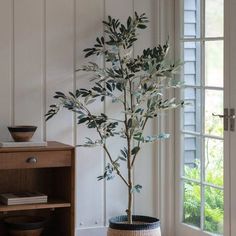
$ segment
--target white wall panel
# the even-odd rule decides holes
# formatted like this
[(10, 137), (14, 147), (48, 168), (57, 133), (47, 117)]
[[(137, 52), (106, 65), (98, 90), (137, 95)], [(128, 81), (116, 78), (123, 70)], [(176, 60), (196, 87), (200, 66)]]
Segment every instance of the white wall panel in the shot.
[[(125, 214), (125, 210), (127, 209), (128, 200), (128, 195), (127, 188), (120, 178), (116, 176), (113, 180), (108, 181), (106, 185), (106, 209), (107, 221), (110, 217), (118, 215)], [(106, 0), (105, 3), (106, 13), (105, 11), (106, 18), (109, 14), (113, 17), (119, 18), (125, 25), (128, 16), (133, 16), (133, 0), (122, 0), (118, 1), (114, 0)], [(119, 138), (112, 138), (107, 142), (112, 155), (115, 160), (119, 154), (121, 149), (127, 144)], [(112, 102), (108, 100), (106, 103), (106, 113), (112, 117), (118, 119), (124, 119), (124, 115), (120, 113), (120, 104), (112, 104)], [(121, 171), (127, 178), (126, 172), (127, 168), (125, 163), (121, 163), (122, 165)]]
[[(79, 147), (77, 150), (77, 226), (80, 228), (89, 227), (104, 226), (104, 216), (103, 185), (103, 181), (97, 181), (97, 176), (101, 175), (103, 170), (103, 153), (100, 147), (94, 148), (90, 148)], [(84, 143), (85, 137), (98, 138), (94, 131), (89, 130), (85, 127), (78, 128), (78, 143), (80, 144)], [(98, 110), (93, 106), (93, 111)]]
[[(55, 101), (51, 98), (56, 91), (73, 91), (74, 75), (74, 22), (74, 0), (47, 0), (46, 3), (46, 94), (47, 102), (46, 100), (47, 107)], [(60, 112), (59, 115), (48, 122), (46, 127), (47, 135), (47, 140), (56, 140), (71, 144), (74, 142), (73, 121), (73, 115), (68, 112)]]
[[(137, 158), (134, 175), (135, 181), (136, 184), (140, 184), (143, 188), (140, 194), (135, 194), (135, 214), (141, 214), (155, 216), (156, 214), (156, 207), (155, 203), (157, 199), (156, 198), (155, 190), (157, 186), (157, 174), (156, 176), (157, 166), (156, 161), (157, 157), (156, 148), (157, 144), (144, 144)], [(134, 56), (138, 55), (142, 53), (144, 49), (155, 46), (155, 31), (156, 33), (155, 24), (155, 0), (148, 0), (144, 1), (140, 0), (134, 0), (134, 10), (140, 14), (145, 13), (149, 19), (148, 28), (144, 30), (140, 30), (138, 40), (135, 45), (134, 50)], [(157, 120), (154, 121), (150, 120), (147, 124), (145, 134), (148, 135), (156, 134), (157, 130), (155, 130)]]
[(43, 50), (42, 45), (43, 13), (43, 0), (23, 0), (14, 2), (14, 49), (15, 47), (14, 56), (14, 64), (15, 68), (14, 73), (15, 79), (14, 90), (15, 98), (14, 105), (15, 103), (14, 112), (14, 123), (17, 125), (34, 125), (39, 126), (34, 137), (34, 138), (38, 139), (42, 137), (42, 121), (43, 109), (42, 98), (43, 92), (42, 54)]
[[(45, 138), (49, 140), (56, 140), (71, 144), (81, 144), (86, 136), (96, 137), (96, 133), (83, 127), (75, 125), (74, 116), (66, 111), (62, 111), (54, 118), (45, 124), (44, 115), (50, 105), (56, 101), (52, 98), (55, 91), (71, 91), (78, 87), (88, 87), (90, 76), (80, 72), (75, 75), (74, 69), (87, 62), (81, 50), (92, 45), (96, 37), (103, 34), (102, 20), (109, 15), (125, 20), (137, 10), (139, 13), (146, 12), (151, 20), (151, 24), (144, 34), (140, 35), (140, 40), (134, 50), (135, 55), (144, 48), (154, 44), (155, 26), (154, 6), (155, 0), (68, 0), (0, 0), (0, 112), (0, 139), (10, 139), (6, 128), (10, 123), (23, 124), (34, 124), (39, 127), (34, 139)], [(102, 174), (105, 165), (104, 154), (100, 148), (90, 149), (78, 147), (77, 152), (77, 219), (78, 235), (85, 235), (103, 235), (106, 230), (103, 226), (111, 216), (125, 213), (127, 206), (127, 189), (118, 177), (108, 182), (97, 182), (96, 177)], [(144, 187), (143, 193), (135, 198), (135, 208), (137, 213), (154, 215), (155, 201), (153, 195), (156, 182), (155, 170), (146, 172), (141, 168), (150, 169), (155, 163), (155, 147), (149, 145), (142, 154), (135, 172), (135, 177)], [(117, 107), (108, 100), (105, 104), (98, 103), (91, 105), (91, 111), (97, 113), (106, 112), (116, 118), (122, 116), (118, 111)], [(113, 139), (109, 142), (113, 154), (118, 155), (120, 149), (123, 145), (119, 139)], [(103, 64), (103, 60), (98, 58), (97, 63)], [(149, 126), (149, 131), (152, 132), (152, 126)], [(88, 60), (95, 60), (95, 57)], [(94, 229), (98, 227), (100, 231)]]
[(12, 68), (12, 42), (13, 16), (12, 1), (8, 0), (1, 0), (0, 3), (0, 61), (0, 115), (1, 119), (0, 124), (0, 140), (9, 140), (9, 133), (7, 129), (7, 125), (11, 125), (12, 105), (12, 97), (13, 93), (12, 88), (12, 75), (13, 77)]
[[(78, 176), (77, 181), (77, 186), (78, 190), (77, 195), (78, 199), (77, 210), (77, 224), (79, 228), (104, 226), (104, 185), (103, 181), (97, 181), (97, 177), (103, 173), (104, 155), (100, 147), (97, 148), (78, 148), (77, 151), (78, 154), (77, 159), (77, 172)], [(85, 64), (89, 61), (93, 61), (103, 66), (103, 62), (102, 58), (97, 58), (97, 57), (85, 59), (84, 56), (83, 49), (90, 47), (95, 43), (96, 37), (102, 36), (103, 29), (102, 22), (104, 15), (104, 4), (103, 0), (94, 1), (92, 0), (77, 0), (76, 9), (76, 64), (78, 69), (81, 65)], [(82, 125), (77, 125), (77, 144), (83, 144), (85, 141), (85, 137), (95, 138), (99, 138), (95, 130), (88, 129)], [(91, 87), (90, 79), (94, 75), (82, 72), (77, 72), (76, 87), (79, 88), (87, 88)], [(91, 113), (98, 114), (103, 112), (103, 104), (99, 102), (90, 105), (89, 108)]]
[[(78, 147), (77, 150), (77, 214), (77, 226), (80, 228), (103, 226), (104, 224), (104, 205), (103, 196), (104, 194), (103, 181), (97, 181), (97, 177), (103, 173), (103, 152), (101, 147), (92, 148)], [(79, 126), (77, 133), (78, 135), (78, 139), (77, 143), (82, 144), (86, 141), (85, 137), (89, 137), (93, 139), (99, 138), (94, 130), (89, 130), (83, 126)], [(95, 104), (90, 107), (90, 111), (94, 113), (100, 112), (100, 107)], [(88, 82), (80, 80), (80, 86), (85, 88)]]
[(137, 55), (142, 53), (143, 49), (150, 47), (156, 46), (156, 36), (157, 28), (156, 30), (157, 25), (156, 18), (156, 0), (144, 0), (146, 1), (140, 0), (134, 0), (134, 11), (135, 11), (139, 14), (146, 13), (147, 16), (149, 20), (148, 26), (145, 30), (140, 30), (139, 37), (134, 49), (134, 53)]
[[(103, 26), (102, 22), (104, 18), (104, 0), (95, 0), (97, 1), (89, 0), (76, 0), (76, 49), (75, 47), (76, 53), (76, 64), (78, 69), (81, 64), (82, 64), (92, 60), (96, 60), (96, 57), (92, 59), (91, 58), (85, 59), (83, 50), (88, 47), (90, 47), (95, 43), (96, 37), (102, 36), (103, 34)], [(100, 59), (97, 63), (102, 63), (102, 59)], [(82, 77), (80, 74), (80, 78)]]
[(112, 17), (116, 17), (122, 20), (124, 20), (124, 23), (126, 23), (127, 17), (133, 15), (133, 2), (137, 0), (118, 0), (120, 1), (112, 0), (105, 0), (105, 4), (106, 16), (111, 15)]

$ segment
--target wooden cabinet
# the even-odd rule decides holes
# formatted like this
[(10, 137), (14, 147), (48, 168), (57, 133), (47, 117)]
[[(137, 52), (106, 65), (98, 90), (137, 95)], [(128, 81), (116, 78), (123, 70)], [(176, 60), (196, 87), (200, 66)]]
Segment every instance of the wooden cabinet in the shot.
[[(75, 206), (74, 201), (75, 169), (75, 162), (74, 147), (56, 142), (48, 142), (48, 146), (44, 147), (0, 148), (0, 193), (11, 192), (38, 191), (48, 195), (48, 203), (38, 204), (34, 204), (7, 206), (0, 203), (0, 220), (5, 217), (11, 215), (29, 214), (32, 215), (42, 215), (48, 218), (48, 223), (42, 236), (75, 236), (75, 221), (74, 212)], [(0, 236), (6, 236), (7, 234), (4, 225), (0, 222)]]

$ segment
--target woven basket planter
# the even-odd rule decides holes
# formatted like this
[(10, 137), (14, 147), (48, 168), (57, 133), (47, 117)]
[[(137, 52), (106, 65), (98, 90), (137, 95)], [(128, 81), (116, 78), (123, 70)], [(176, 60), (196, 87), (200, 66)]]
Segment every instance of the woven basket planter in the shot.
[(157, 219), (152, 217), (142, 216), (135, 216), (135, 215), (131, 218), (133, 218), (133, 224), (128, 224), (127, 221), (127, 216), (120, 216), (112, 218), (109, 222), (109, 226), (107, 234), (107, 236), (161, 236), (160, 223), (161, 222)]

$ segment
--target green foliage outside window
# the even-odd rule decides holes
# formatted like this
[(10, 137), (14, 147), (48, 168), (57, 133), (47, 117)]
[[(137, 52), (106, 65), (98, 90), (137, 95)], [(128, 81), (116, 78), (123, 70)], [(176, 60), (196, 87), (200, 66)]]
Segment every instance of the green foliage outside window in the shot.
[[(204, 230), (213, 233), (219, 234), (223, 234), (224, 201), (223, 192), (222, 190), (216, 188), (205, 186), (204, 189), (204, 199), (205, 197), (204, 206), (204, 219), (205, 217), (204, 226)], [(201, 215), (201, 188), (199, 184), (191, 182), (185, 182), (184, 187), (184, 216), (183, 221), (188, 224), (198, 227), (200, 227)], [(185, 172), (187, 176), (193, 179), (199, 178), (199, 172), (198, 168), (193, 168), (189, 166), (185, 166)], [(208, 176), (208, 182), (218, 182), (218, 183), (222, 182), (222, 177), (220, 176), (215, 177), (214, 173), (221, 170), (210, 170)]]

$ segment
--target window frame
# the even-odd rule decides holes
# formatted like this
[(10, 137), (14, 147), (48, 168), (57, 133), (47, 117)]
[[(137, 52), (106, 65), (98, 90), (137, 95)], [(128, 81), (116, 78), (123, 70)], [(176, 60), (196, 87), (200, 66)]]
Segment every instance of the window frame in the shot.
[[(175, 115), (175, 151), (176, 155), (175, 166), (175, 225), (176, 230), (178, 236), (182, 234), (177, 232), (185, 232), (192, 233), (192, 236), (199, 235), (199, 231), (203, 235), (213, 235), (203, 230), (204, 224), (204, 217), (201, 217), (201, 229), (196, 228), (192, 226), (186, 224), (181, 221), (183, 217), (183, 205), (181, 200), (183, 199), (183, 180), (182, 175), (183, 171), (182, 166), (182, 156), (181, 151), (183, 150), (182, 146), (181, 148), (182, 142), (180, 138), (181, 131), (179, 127), (182, 122), (182, 112), (176, 110)], [(229, 91), (229, 74), (226, 67), (228, 61), (229, 49), (227, 43), (229, 43), (229, 32), (228, 27), (226, 27), (229, 22), (229, 18), (227, 14), (229, 8), (229, 4), (227, 0), (225, 0), (224, 5), (224, 33), (223, 37), (208, 37), (204, 38), (205, 30), (205, 16), (201, 21), (201, 25), (202, 29), (200, 37), (196, 40), (191, 38), (183, 40), (186, 41), (193, 42), (197, 41), (203, 43), (203, 46), (201, 46), (201, 64), (205, 69), (205, 59), (204, 61), (205, 53), (205, 42), (210, 41), (216, 41), (223, 40), (224, 48), (224, 85), (223, 89), (224, 93), (224, 107), (228, 107), (229, 101), (229, 95), (226, 95), (226, 91)], [(229, 136), (228, 132), (224, 132), (224, 138), (223, 136), (224, 144), (224, 203), (224, 236), (229, 235), (229, 224), (230, 226), (229, 219), (230, 209), (229, 211), (230, 201), (229, 172), (228, 172), (230, 164), (229, 163)], [(181, 38), (183, 27), (184, 14), (181, 14), (181, 9), (183, 9), (183, 0), (175, 0), (175, 51), (176, 59), (180, 58), (181, 54), (181, 49), (180, 45), (183, 38)], [(203, 92), (207, 89), (222, 90), (222, 88), (213, 87), (209, 86), (201, 86), (205, 84), (204, 80), (203, 83), (198, 86), (192, 86), (195, 88), (200, 88)], [(203, 187), (202, 189), (201, 196), (203, 198), (201, 201), (201, 205), (204, 205), (204, 198)], [(205, 12), (205, 0), (201, 7), (201, 12)], [(202, 168), (206, 165), (203, 158), (201, 166), (201, 171), (203, 174)], [(202, 68), (202, 77), (205, 80), (205, 72)], [(211, 186), (207, 182), (207, 184), (203, 181), (202, 186)], [(204, 207), (201, 207), (201, 214), (205, 213), (204, 212)], [(181, 97), (181, 93), (176, 93), (176, 97)], [(202, 140), (202, 144), (204, 144), (204, 137)], [(202, 148), (202, 151), (205, 151), (205, 148)], [(202, 176), (202, 180), (204, 181), (204, 176)], [(182, 74), (177, 77), (184, 76)], [(205, 111), (201, 111), (203, 115)], [(202, 128), (204, 128), (204, 124), (202, 124)], [(209, 135), (202, 135), (207, 137)], [(201, 133), (204, 134), (202, 130)], [(219, 137), (212, 137), (215, 138)]]

